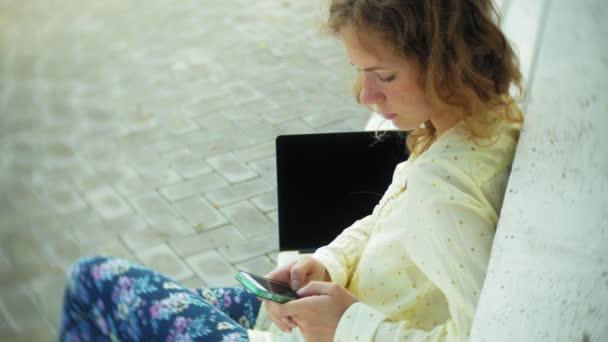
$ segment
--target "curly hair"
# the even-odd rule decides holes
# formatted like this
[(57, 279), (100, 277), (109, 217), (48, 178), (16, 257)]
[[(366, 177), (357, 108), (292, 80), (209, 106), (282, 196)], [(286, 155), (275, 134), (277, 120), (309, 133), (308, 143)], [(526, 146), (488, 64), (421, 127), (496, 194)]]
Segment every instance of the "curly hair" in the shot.
[[(414, 60), (420, 67), (419, 81), (426, 93), (432, 106), (459, 116), (465, 121), (475, 137), (488, 138), (496, 134), (498, 125), (504, 119), (520, 123), (524, 118), (508, 93), (512, 85), (522, 94), (521, 75), (517, 57), (498, 25), (499, 17), (492, 0), (330, 0), (327, 28), (337, 36), (343, 27), (351, 24), (358, 33), (391, 46), (396, 53)], [(408, 134), (407, 147), (416, 155), (425, 151), (436, 139), (436, 129), (428, 120), (424, 125)], [(361, 76), (354, 84), (354, 94), (358, 103), (362, 87)]]

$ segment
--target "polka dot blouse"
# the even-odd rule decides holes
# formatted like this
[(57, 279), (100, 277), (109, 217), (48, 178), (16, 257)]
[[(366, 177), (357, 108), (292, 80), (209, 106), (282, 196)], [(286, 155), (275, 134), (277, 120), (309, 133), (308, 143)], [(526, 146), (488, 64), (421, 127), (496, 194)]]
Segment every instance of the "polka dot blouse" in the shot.
[(335, 337), (335, 341), (467, 341), (487, 268), (493, 239), (519, 132), (518, 127), (505, 124), (498, 138), (476, 142), (466, 136), (467, 131), (461, 123), (443, 134), (423, 155), (397, 166), (391, 185), (371, 215), (354, 223), (329, 245), (318, 250), (314, 256), (326, 266), (333, 281), (343, 285), (361, 301), (346, 311), (340, 320)]

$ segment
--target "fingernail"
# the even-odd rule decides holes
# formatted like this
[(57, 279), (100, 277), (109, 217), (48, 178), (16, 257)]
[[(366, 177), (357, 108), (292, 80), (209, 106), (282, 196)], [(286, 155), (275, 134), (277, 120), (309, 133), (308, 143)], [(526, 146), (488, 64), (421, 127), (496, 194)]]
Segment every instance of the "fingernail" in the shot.
[(297, 280), (293, 280), (292, 283), (292, 288), (295, 289), (299, 289), (299, 281)]

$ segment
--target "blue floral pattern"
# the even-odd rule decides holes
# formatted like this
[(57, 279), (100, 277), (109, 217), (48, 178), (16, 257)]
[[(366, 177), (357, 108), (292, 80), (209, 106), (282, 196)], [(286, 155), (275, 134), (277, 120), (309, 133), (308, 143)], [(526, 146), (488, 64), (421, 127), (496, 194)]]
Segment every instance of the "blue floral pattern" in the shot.
[(175, 342), (198, 341), (216, 341), (233, 342), (248, 341), (246, 329), (252, 329), (261, 303), (253, 294), (242, 288), (224, 288), (190, 289), (185, 288), (173, 280), (151, 270), (124, 260), (105, 257), (91, 257), (82, 259), (75, 263), (69, 272), (66, 286), (59, 341), (160, 341)]

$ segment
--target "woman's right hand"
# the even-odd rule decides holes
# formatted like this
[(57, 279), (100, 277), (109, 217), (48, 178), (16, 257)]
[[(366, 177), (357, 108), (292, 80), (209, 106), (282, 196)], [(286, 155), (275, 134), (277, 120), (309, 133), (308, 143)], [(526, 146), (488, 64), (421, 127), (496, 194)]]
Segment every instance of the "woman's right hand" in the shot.
[[(330, 277), (325, 268), (320, 262), (310, 256), (303, 256), (297, 260), (282, 266), (269, 273), (266, 277), (273, 280), (289, 284), (295, 292), (312, 281), (331, 281)], [(281, 304), (273, 302), (267, 300), (263, 300), (267, 312), (270, 319), (282, 330), (286, 332), (291, 332), (291, 329), (297, 327), (291, 316), (281, 316), (279, 312), (279, 307)]]
[(306, 285), (311, 281), (330, 281), (329, 276), (324, 266), (317, 260), (310, 256), (302, 256), (297, 260), (280, 267), (269, 273), (266, 277), (273, 280), (289, 284), (295, 292)]

